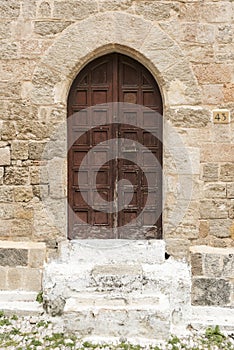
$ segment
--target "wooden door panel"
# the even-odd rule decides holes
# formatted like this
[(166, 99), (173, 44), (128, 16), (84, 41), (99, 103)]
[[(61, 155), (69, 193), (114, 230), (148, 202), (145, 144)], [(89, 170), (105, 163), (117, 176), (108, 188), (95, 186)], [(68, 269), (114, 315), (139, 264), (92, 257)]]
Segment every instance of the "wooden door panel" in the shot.
[[(69, 238), (115, 238), (142, 239), (146, 237), (144, 229), (148, 226), (155, 231), (151, 238), (159, 238), (161, 234), (161, 218), (156, 219), (161, 209), (161, 178), (162, 146), (160, 141), (153, 135), (162, 135), (162, 121), (155, 112), (162, 113), (162, 101), (159, 89), (152, 75), (138, 62), (126, 56), (118, 54), (110, 54), (97, 59), (86, 66), (78, 75), (71, 88), (68, 101), (68, 116), (74, 115), (72, 125), (69, 124), (68, 137), (75, 141), (69, 151), (68, 158), (68, 165), (69, 223)], [(125, 102), (132, 105), (123, 105), (117, 110), (112, 108), (111, 102)], [(152, 153), (159, 162), (159, 167), (152, 167)], [(149, 107), (154, 111), (144, 111), (136, 105)], [(118, 154), (118, 159), (108, 160), (111, 154)], [(138, 149), (141, 143), (148, 151), (142, 152)], [(108, 141), (117, 137), (122, 140), (117, 143)], [(122, 208), (118, 212), (117, 208)]]

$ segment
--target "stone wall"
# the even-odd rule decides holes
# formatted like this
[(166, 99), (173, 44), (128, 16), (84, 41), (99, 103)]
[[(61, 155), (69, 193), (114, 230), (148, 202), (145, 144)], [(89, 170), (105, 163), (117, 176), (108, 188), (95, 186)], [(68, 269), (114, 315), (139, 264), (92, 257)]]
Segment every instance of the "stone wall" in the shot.
[[(160, 86), (164, 101), (165, 119), (181, 139), (192, 164), (189, 174), (185, 171), (182, 175), (192, 177), (193, 191), (188, 199), (185, 189), (178, 188), (178, 167), (173, 166), (173, 161), (183, 164), (186, 160), (182, 149), (178, 160), (173, 159), (173, 152), (164, 152), (166, 198), (164, 212), (164, 235), (169, 253), (175, 256), (186, 256), (189, 245), (204, 244), (220, 247), (233, 246), (234, 230), (234, 138), (233, 13), (234, 5), (232, 1), (197, 1), (109, 0), (72, 0), (66, 1), (0, 0), (1, 67), (0, 96), (1, 104), (0, 135), (0, 240), (25, 241), (43, 241), (53, 248), (57, 241), (66, 239), (66, 129), (62, 129), (59, 140), (54, 137), (60, 122), (66, 122), (66, 98), (72, 82), (79, 70), (91, 59), (107, 52), (116, 51), (126, 53), (139, 60), (153, 73)], [(229, 124), (216, 125), (212, 122), (211, 111), (218, 108), (230, 109), (231, 119)], [(179, 191), (182, 197), (181, 210), (184, 214), (176, 227), (171, 224), (170, 219), (174, 206), (178, 206), (176, 200)], [(52, 134), (52, 140), (49, 144), (49, 153), (45, 155), (45, 148)], [(177, 148), (172, 139), (171, 148)]]

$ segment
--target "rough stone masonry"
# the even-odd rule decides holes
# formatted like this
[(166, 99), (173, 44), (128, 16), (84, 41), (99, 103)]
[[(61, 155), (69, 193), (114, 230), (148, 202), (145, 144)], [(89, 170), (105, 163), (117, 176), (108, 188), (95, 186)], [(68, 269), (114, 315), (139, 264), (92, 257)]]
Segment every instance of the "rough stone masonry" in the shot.
[[(191, 303), (197, 306), (233, 307), (234, 299), (234, 249), (234, 44), (234, 3), (230, 0), (173, 0), (169, 1), (151, 0), (0, 0), (0, 25), (1, 47), (0, 80), (0, 220), (0, 290), (41, 290), (43, 270), (50, 271), (50, 266), (61, 258), (57, 252), (57, 245), (66, 244), (67, 238), (66, 209), (67, 187), (67, 175), (66, 128), (58, 128), (66, 123), (67, 107), (67, 97), (71, 84), (80, 70), (92, 59), (110, 52), (120, 52), (137, 59), (149, 69), (157, 81), (163, 97), (165, 121), (171, 125), (185, 146), (177, 153), (178, 159), (173, 158), (173, 150), (178, 150), (174, 138), (170, 139), (171, 154), (165, 149), (163, 154), (165, 198), (163, 217), (163, 237), (167, 253), (177, 260), (184, 259), (189, 263), (187, 270), (191, 275), (192, 294), (186, 289), (185, 295), (191, 297)], [(186, 165), (185, 153), (190, 155), (191, 170), (182, 172), (182, 176), (192, 178), (192, 190), (189, 197), (186, 190), (178, 185), (178, 164)], [(220, 109), (230, 111), (230, 120), (225, 124), (214, 124), (212, 111)], [(174, 208), (180, 206), (183, 214), (178, 225), (173, 226), (171, 220)], [(52, 289), (44, 279), (44, 288), (49, 291), (47, 295), (53, 295)], [(178, 194), (181, 199), (178, 205)]]

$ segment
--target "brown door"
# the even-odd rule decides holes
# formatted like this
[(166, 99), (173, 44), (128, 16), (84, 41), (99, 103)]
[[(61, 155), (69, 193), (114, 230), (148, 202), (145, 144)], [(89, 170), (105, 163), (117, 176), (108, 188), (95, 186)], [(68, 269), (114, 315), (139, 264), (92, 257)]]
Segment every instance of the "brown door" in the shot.
[[(150, 72), (138, 62), (125, 55), (115, 53), (103, 56), (89, 63), (77, 76), (71, 88), (68, 99), (68, 168), (68, 196), (69, 200), (68, 221), (69, 238), (124, 238), (129, 239), (160, 238), (162, 234), (162, 223), (161, 216), (162, 206), (161, 175), (162, 159), (162, 145), (160, 141), (162, 132), (162, 101), (160, 92), (157, 84)], [(152, 162), (152, 154), (156, 162)]]

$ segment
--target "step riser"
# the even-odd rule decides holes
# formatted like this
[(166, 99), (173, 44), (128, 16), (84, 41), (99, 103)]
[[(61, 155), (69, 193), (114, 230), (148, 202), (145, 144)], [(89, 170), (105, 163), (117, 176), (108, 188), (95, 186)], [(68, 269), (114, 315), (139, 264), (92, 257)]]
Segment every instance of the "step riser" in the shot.
[(73, 332), (77, 332), (82, 336), (90, 335), (91, 336), (114, 337), (139, 337), (151, 339), (162, 339), (168, 337), (170, 331), (169, 314), (167, 313), (161, 313), (157, 311), (145, 310), (113, 310), (102, 309), (90, 311), (85, 310), (63, 316), (65, 327), (65, 329)]

